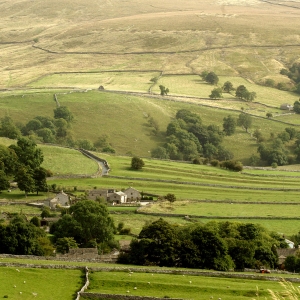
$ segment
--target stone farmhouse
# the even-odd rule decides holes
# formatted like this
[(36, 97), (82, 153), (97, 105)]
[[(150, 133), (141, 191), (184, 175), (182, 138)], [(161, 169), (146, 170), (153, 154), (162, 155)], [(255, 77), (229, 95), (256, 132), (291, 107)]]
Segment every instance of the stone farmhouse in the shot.
[(142, 197), (139, 191), (131, 187), (130, 187), (125, 190), (124, 191), (124, 192), (127, 196), (128, 201), (137, 201), (141, 200)]
[(129, 202), (133, 202), (141, 200), (141, 195), (139, 191), (131, 187), (130, 187), (123, 191), (117, 191), (114, 189), (98, 189), (90, 190), (88, 194), (88, 199), (92, 200), (96, 200), (100, 198), (100, 197), (104, 198), (107, 202), (118, 204), (128, 203)]
[(70, 200), (69, 195), (61, 191), (61, 192), (57, 194), (54, 198), (50, 199), (48, 199), (44, 202), (44, 206), (45, 205), (49, 207), (54, 210), (55, 209), (58, 207), (69, 207), (70, 205)]
[(126, 203), (127, 201), (127, 196), (125, 193), (118, 191), (117, 191), (114, 189), (95, 189), (88, 192), (88, 199), (92, 200), (96, 200), (100, 198), (100, 197), (104, 198), (107, 202), (110, 202), (114, 204), (119, 204)]

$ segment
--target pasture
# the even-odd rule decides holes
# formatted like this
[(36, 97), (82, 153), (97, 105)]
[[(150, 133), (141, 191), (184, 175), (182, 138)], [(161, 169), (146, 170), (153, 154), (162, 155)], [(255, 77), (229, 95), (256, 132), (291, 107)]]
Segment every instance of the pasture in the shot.
[(220, 298), (227, 300), (238, 299), (254, 299), (258, 298), (271, 299), (267, 289), (280, 292), (281, 288), (278, 282), (273, 282), (261, 280), (250, 280), (226, 278), (218, 278), (197, 276), (185, 275), (180, 274), (176, 275), (154, 274), (148, 273), (99, 272), (93, 272), (90, 276), (90, 283), (89, 292), (102, 293), (110, 293), (126, 295), (149, 296), (163, 298), (201, 299)]
[(20, 299), (64, 299), (69, 300), (74, 299), (76, 292), (80, 290), (83, 284), (82, 276), (83, 272), (80, 270), (52, 269), (40, 269), (36, 268), (34, 269), (10, 267), (5, 267), (1, 266), (0, 277), (0, 297), (17, 300)]

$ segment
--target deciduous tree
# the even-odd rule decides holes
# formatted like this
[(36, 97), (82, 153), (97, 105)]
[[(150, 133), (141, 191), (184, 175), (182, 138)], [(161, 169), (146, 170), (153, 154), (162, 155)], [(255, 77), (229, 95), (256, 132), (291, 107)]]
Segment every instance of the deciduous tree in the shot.
[(234, 118), (230, 115), (229, 115), (223, 119), (223, 130), (227, 136), (231, 136), (232, 135), (235, 133), (236, 126), (236, 122), (235, 118)]

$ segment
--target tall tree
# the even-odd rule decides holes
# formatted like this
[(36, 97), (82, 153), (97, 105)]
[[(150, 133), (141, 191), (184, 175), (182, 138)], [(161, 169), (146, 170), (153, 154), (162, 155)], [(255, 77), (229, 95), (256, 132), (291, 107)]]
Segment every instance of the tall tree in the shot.
[(96, 244), (113, 241), (115, 228), (113, 220), (110, 216), (107, 208), (103, 205), (91, 200), (83, 200), (70, 207), (69, 214), (64, 215), (59, 221), (53, 224), (50, 231), (56, 238), (73, 237), (77, 243), (84, 247), (88, 246), (96, 242)]
[(236, 122), (235, 118), (234, 118), (230, 115), (229, 115), (223, 119), (223, 130), (227, 136), (231, 136), (232, 135), (235, 133), (236, 126)]
[(219, 79), (217, 75), (213, 72), (210, 72), (206, 75), (205, 80), (205, 81), (211, 84), (216, 85), (219, 81)]
[(47, 174), (47, 170), (41, 167), (37, 167), (39, 168), (34, 169), (33, 176), (35, 187), (36, 188), (34, 188), (38, 196), (39, 191), (40, 192), (44, 192), (48, 191), (47, 181), (46, 180)]
[(212, 90), (210, 96), (209, 94), (209, 98), (214, 99), (218, 99), (223, 97), (222, 94), (222, 89), (220, 88), (216, 88)]
[(251, 127), (252, 123), (252, 119), (251, 116), (245, 113), (241, 113), (238, 118), (237, 124), (240, 126), (244, 127), (246, 131), (247, 132), (249, 131), (247, 130)]
[(229, 93), (234, 90), (233, 84), (229, 81), (226, 81), (223, 85), (222, 89), (224, 90), (222, 91)]
[(18, 158), (18, 162), (22, 165), (30, 167), (32, 169), (39, 167), (43, 161), (43, 154), (41, 149), (37, 148), (36, 147), (36, 143), (29, 139), (25, 138), (21, 138), (17, 140), (17, 145), (10, 145), (9, 148), (13, 149), (16, 154)]
[(33, 172), (30, 168), (25, 166), (21, 166), (15, 175), (15, 180), (17, 183), (20, 190), (25, 192), (25, 196), (27, 197), (28, 193), (36, 191), (35, 190), (35, 181), (34, 181), (32, 172)]

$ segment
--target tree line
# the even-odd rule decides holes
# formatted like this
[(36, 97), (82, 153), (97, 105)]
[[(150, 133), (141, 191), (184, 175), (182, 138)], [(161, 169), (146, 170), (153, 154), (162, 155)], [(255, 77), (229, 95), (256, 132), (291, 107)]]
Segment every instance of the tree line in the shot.
[(224, 271), (232, 269), (241, 270), (245, 268), (259, 268), (262, 266), (273, 268), (277, 265), (277, 255), (276, 248), (286, 248), (287, 246), (283, 238), (276, 233), (268, 231), (260, 225), (250, 223), (224, 222), (217, 222), (213, 221), (206, 224), (195, 223), (185, 227), (170, 224), (162, 218), (152, 223), (143, 227), (137, 239), (132, 240), (129, 253), (120, 254), (119, 261), (123, 263), (142, 265), (154, 265), (163, 267), (179, 267), (209, 269)]

